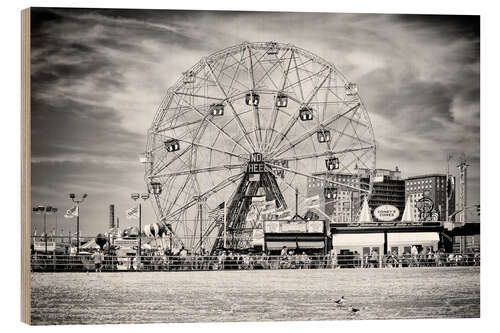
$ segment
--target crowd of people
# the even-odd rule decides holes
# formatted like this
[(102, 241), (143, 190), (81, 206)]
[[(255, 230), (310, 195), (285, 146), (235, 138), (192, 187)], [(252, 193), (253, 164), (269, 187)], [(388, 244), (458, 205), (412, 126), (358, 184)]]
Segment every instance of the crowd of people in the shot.
[(328, 256), (309, 256), (306, 252), (296, 253), (292, 250), (288, 251), (282, 251), (280, 255), (269, 255), (265, 252), (255, 253), (240, 253), (228, 250), (220, 250), (210, 256), (206, 251), (199, 254), (193, 254), (186, 250), (182, 249), (180, 251), (172, 253), (168, 251), (162, 254), (157, 252), (150, 256), (141, 256), (142, 270), (242, 270), (265, 269), (296, 269), (319, 268), (325, 268), (327, 264), (327, 260)]
[(456, 266), (480, 265), (480, 252), (464, 253), (446, 253), (442, 250), (434, 252), (430, 249), (419, 250), (415, 247), (411, 247), (411, 250), (403, 253), (391, 252), (385, 255), (380, 255), (376, 249), (371, 249), (369, 254), (362, 255), (357, 252), (345, 254), (338, 254), (333, 251), (325, 255), (309, 253), (295, 249), (284, 248), (269, 253), (263, 252), (241, 253), (229, 250), (220, 250), (211, 255), (206, 250), (199, 253), (193, 253), (183, 248), (173, 251), (167, 250), (163, 251), (159, 250), (143, 252), (140, 257), (133, 252), (125, 257), (99, 250), (88, 254), (77, 256), (57, 256), (38, 254), (32, 255), (32, 269), (36, 270), (69, 271), (115, 271), (119, 270), (132, 271), (176, 271), (199, 270), (243, 270), (266, 269), (304, 269), (327, 268), (367, 268), (392, 267)]

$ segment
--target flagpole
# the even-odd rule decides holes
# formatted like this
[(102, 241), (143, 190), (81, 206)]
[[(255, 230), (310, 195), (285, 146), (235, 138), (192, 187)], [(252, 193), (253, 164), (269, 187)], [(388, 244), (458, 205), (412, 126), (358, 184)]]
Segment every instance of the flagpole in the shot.
[(77, 203), (77, 254), (79, 254), (80, 244), (80, 237), (79, 220), (79, 203)]
[(224, 233), (224, 249), (228, 248), (227, 247), (227, 232), (226, 215), (226, 202), (224, 202)]

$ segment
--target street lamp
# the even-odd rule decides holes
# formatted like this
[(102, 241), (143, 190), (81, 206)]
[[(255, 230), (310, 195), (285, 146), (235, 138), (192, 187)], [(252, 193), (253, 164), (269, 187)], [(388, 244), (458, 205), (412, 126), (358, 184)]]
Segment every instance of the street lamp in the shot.
[[(142, 240), (141, 236), (142, 228), (142, 206), (140, 201), (138, 206), (139, 220), (139, 230), (138, 235), (139, 239), (138, 244), (138, 252), (139, 260), (140, 260), (142, 245)], [(141, 193), (143, 194), (136, 193), (132, 193), (130, 198), (134, 200), (134, 202), (138, 200), (140, 198), (145, 201), (145, 200), (149, 199), (149, 193)]]
[(73, 203), (76, 203), (77, 209), (77, 254), (79, 253), (80, 243), (80, 237), (79, 222), (80, 212), (79, 207), (80, 203), (83, 203), (85, 199), (86, 199), (88, 195), (87, 193), (83, 194), (82, 198), (80, 199), (76, 199), (76, 195), (74, 193), (70, 193), (69, 196)]
[(35, 214), (43, 214), (44, 218), (44, 237), (45, 249), (45, 253), (47, 253), (47, 246), (48, 248), (47, 239), (47, 231), (46, 224), (47, 214), (57, 213), (57, 207), (37, 205), (39, 206), (32, 207), (34, 208), (32, 209)]

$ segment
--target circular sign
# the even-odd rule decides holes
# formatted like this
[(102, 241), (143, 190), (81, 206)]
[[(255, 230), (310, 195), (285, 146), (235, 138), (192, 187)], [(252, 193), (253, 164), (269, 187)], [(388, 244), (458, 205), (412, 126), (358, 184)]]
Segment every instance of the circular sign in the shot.
[(398, 208), (394, 206), (390, 205), (382, 205), (377, 207), (374, 211), (374, 215), (378, 220), (383, 221), (392, 221), (396, 219), (399, 216), (400, 212)]
[(423, 197), (416, 202), (416, 206), (419, 211), (425, 213), (429, 213), (433, 210), (434, 206), (434, 202), (429, 198), (427, 197)]

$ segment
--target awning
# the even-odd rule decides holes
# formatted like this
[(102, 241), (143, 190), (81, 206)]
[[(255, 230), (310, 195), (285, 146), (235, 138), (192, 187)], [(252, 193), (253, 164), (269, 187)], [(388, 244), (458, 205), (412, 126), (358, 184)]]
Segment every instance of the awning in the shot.
[(325, 243), (320, 241), (299, 241), (298, 244), (300, 249), (321, 249), (325, 247)]
[(356, 233), (354, 234), (336, 234), (332, 235), (332, 243), (333, 247), (371, 246), (380, 246), (384, 244), (384, 233)]
[(403, 232), (401, 233), (388, 233), (387, 238), (388, 246), (411, 245), (433, 245), (439, 242), (439, 234), (436, 232)]
[(297, 242), (293, 241), (268, 241), (270, 242), (266, 242), (266, 245), (267, 249), (272, 250), (280, 250), (285, 246), (289, 249), (295, 249), (297, 244)]

